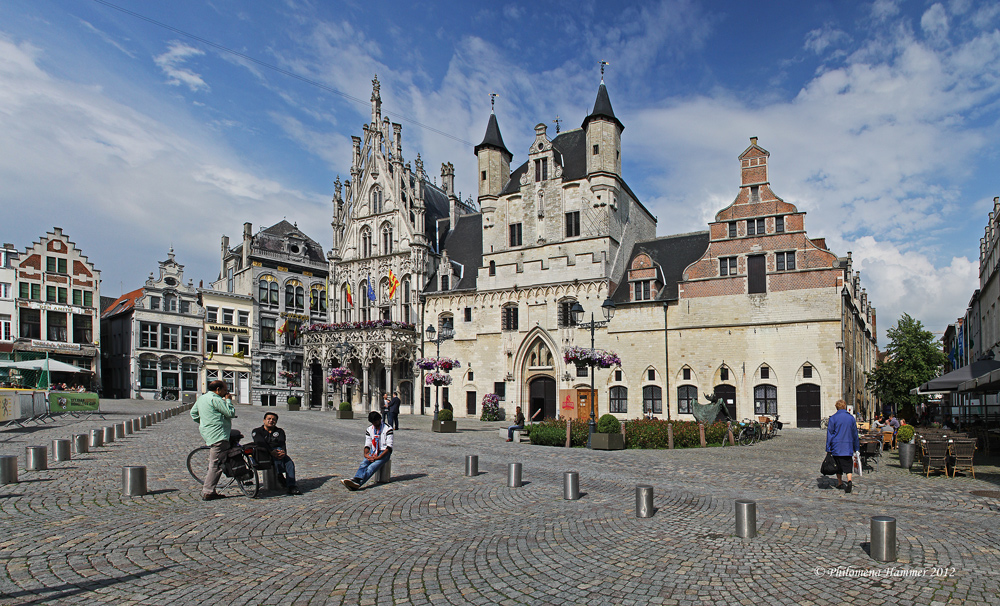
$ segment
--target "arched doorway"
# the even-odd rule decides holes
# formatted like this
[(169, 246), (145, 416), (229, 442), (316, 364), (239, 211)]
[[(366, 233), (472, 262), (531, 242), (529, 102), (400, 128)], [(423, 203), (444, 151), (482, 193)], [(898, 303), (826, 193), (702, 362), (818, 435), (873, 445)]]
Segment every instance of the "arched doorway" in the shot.
[(808, 384), (801, 384), (796, 387), (796, 399), (797, 427), (820, 427), (820, 416), (821, 412), (820, 401), (820, 390), (818, 385)]
[[(557, 409), (556, 382), (553, 378), (546, 376), (542, 376), (532, 379), (529, 383), (528, 418), (536, 421), (545, 418), (555, 418)], [(537, 419), (534, 415), (540, 410), (542, 411)]]
[[(720, 398), (727, 411), (730, 419), (738, 420), (736, 402), (736, 390), (735, 386), (724, 384), (716, 385), (714, 392), (716, 396)], [(727, 420), (726, 413), (720, 409), (718, 417), (718, 420)]]
[(322, 365), (318, 362), (314, 361), (309, 365), (310, 381), (309, 408), (322, 408), (323, 403), (322, 399), (323, 395), (324, 378)]

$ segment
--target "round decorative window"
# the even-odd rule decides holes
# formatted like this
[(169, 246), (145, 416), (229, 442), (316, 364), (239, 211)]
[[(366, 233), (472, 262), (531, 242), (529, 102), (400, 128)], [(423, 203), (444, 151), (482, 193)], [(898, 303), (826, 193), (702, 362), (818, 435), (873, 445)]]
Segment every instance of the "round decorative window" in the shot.
[(300, 252), (300, 249), (298, 245), (293, 244), (289, 246), (290, 253), (291, 252), (296, 254)]
[(170, 286), (174, 286), (177, 284), (177, 280), (172, 277), (168, 277), (164, 279), (165, 283)]

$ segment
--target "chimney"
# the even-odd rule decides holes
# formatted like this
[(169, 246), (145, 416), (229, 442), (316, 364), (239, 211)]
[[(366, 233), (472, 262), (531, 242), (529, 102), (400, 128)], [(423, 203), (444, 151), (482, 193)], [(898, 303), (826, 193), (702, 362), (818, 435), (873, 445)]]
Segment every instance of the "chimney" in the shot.
[(252, 223), (248, 222), (245, 222), (243, 228), (242, 266), (241, 267), (245, 269), (248, 265), (250, 249), (252, 237)]
[(225, 275), (226, 271), (226, 257), (229, 252), (229, 247), (230, 241), (228, 236), (223, 235), (221, 239), (221, 264), (220, 277)]
[(755, 137), (750, 137), (751, 146), (752, 145), (757, 146), (758, 137), (754, 136)]

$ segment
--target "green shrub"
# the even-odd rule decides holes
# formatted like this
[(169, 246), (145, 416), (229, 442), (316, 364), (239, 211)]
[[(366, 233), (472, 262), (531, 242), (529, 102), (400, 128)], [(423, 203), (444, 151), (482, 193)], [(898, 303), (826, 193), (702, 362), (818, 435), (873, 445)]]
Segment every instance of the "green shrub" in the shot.
[[(526, 429), (533, 445), (564, 446), (566, 435), (566, 424), (565, 420), (548, 419), (541, 422), (528, 425)], [(573, 420), (570, 427), (571, 447), (582, 447), (586, 445), (589, 430), (587, 421)]]
[(443, 409), (438, 412), (438, 421), (453, 421), (453, 410)]
[(896, 437), (898, 442), (909, 442), (913, 439), (914, 435), (914, 430), (913, 426), (909, 425), (902, 425), (897, 431)]
[(609, 414), (605, 414), (600, 417), (597, 423), (597, 427), (596, 431), (600, 433), (620, 433), (621, 429), (621, 423), (616, 416)]
[(339, 410), (342, 411), (350, 411), (352, 410), (352, 406), (350, 402), (341, 402), (339, 405)]
[[(673, 423), (674, 448), (700, 447), (700, 437), (697, 423), (692, 421), (675, 421), (669, 422), (665, 420), (639, 419), (625, 423), (625, 443), (627, 448), (645, 448), (649, 449), (668, 448), (669, 443), (667, 429), (669, 423)], [(707, 444), (721, 444), (726, 437), (726, 424), (722, 422), (717, 422), (705, 427), (706, 439)]]
[(287, 404), (293, 405), (293, 406), (299, 403), (299, 399), (297, 397), (293, 396), (289, 396), (286, 400)]

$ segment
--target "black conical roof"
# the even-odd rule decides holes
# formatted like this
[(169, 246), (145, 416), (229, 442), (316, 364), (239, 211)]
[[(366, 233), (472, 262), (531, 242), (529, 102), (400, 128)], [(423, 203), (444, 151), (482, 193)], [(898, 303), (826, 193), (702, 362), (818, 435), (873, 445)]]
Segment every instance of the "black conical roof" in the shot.
[(477, 155), (481, 148), (490, 147), (497, 149), (512, 157), (511, 153), (504, 145), (496, 117), (494, 113), (491, 113), (485, 135), (483, 141), (473, 149)]
[(610, 100), (605, 84), (602, 79), (593, 110), (585, 119), (583, 123), (584, 129), (590, 121), (597, 118), (604, 118), (609, 119), (616, 123), (621, 130), (624, 130), (624, 126), (615, 115)]

